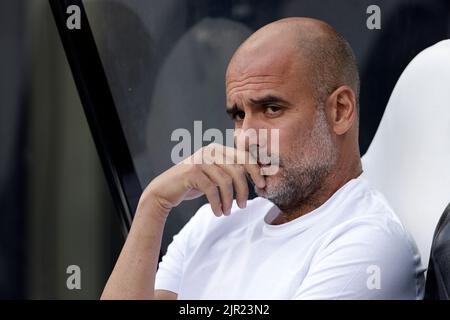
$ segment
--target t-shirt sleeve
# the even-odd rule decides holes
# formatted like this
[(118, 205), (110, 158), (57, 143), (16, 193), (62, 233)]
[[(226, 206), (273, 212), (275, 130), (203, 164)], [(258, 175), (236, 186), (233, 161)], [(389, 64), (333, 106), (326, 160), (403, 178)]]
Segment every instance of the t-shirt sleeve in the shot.
[(337, 237), (316, 254), (310, 266), (308, 273), (292, 299), (324, 299), (328, 300), (341, 299), (421, 299), (423, 287), (423, 275), (419, 274), (420, 266), (420, 257), (415, 255), (407, 238), (403, 231), (395, 227), (391, 230), (371, 225), (363, 225), (353, 227)]
[(173, 238), (172, 242), (169, 245), (166, 252), (158, 266), (155, 281), (155, 290), (167, 290), (178, 294), (183, 274), (183, 266), (186, 256), (186, 248), (188, 247), (192, 232), (196, 227), (200, 218), (200, 211), (203, 211), (207, 207), (204, 204)]

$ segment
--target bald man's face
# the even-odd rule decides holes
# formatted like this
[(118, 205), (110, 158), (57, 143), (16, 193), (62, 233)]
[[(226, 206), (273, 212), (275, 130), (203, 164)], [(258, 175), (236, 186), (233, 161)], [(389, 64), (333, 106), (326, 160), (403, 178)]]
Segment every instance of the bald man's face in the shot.
[[(279, 41), (273, 38), (269, 41), (246, 44), (234, 56), (227, 70), (226, 81), (227, 111), (231, 116), (237, 129), (253, 129), (257, 131), (263, 129), (279, 129), (279, 171), (274, 175), (266, 176), (266, 187), (262, 189), (255, 188), (258, 195), (268, 198), (284, 210), (292, 208), (304, 201), (319, 188), (325, 176), (329, 174), (337, 159), (336, 147), (328, 125), (326, 115), (323, 108), (317, 108), (312, 85), (306, 63), (290, 45), (290, 41)], [(267, 141), (271, 141), (270, 136), (264, 141), (258, 141), (259, 147), (266, 147), (269, 154), (273, 151)], [(243, 139), (241, 134), (237, 139)]]

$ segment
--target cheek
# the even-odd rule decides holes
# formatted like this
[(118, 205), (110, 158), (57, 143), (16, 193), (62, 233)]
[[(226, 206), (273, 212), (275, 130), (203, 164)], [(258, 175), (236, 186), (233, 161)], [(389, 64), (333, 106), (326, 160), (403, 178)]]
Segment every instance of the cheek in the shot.
[[(292, 112), (281, 117), (274, 123), (272, 125), (271, 132), (267, 137), (267, 142), (269, 143), (271, 152), (280, 154), (281, 157), (291, 154), (293, 151), (298, 152), (297, 149), (301, 147), (309, 137), (313, 124), (313, 122), (309, 114), (301, 114), (297, 112)], [(273, 136), (274, 129), (276, 129), (278, 134), (278, 139), (276, 138), (276, 134)], [(275, 145), (274, 149), (271, 145)], [(276, 146), (277, 141), (278, 145)]]
[(279, 130), (279, 153), (282, 158), (284, 154), (285, 155), (290, 155), (303, 145), (305, 138), (303, 132), (300, 128), (296, 130)]

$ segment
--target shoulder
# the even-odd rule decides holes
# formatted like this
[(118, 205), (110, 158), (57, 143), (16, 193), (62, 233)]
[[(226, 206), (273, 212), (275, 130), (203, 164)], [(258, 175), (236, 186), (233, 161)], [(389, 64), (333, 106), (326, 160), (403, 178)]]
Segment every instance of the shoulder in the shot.
[(382, 286), (388, 290), (383, 293), (395, 296), (402, 296), (399, 292), (410, 292), (409, 297), (415, 298), (420, 297), (424, 279), (423, 274), (424, 270), (418, 249), (413, 239), (382, 194), (367, 185), (358, 191), (355, 202), (344, 209), (343, 215), (348, 216), (332, 227), (327, 233), (322, 236), (322, 240), (314, 258), (314, 263), (322, 266), (324, 262), (327, 266), (345, 265), (355, 276), (353, 283), (359, 278), (364, 287), (364, 280), (373, 272), (381, 272)]
[(358, 297), (364, 299), (419, 299), (423, 296), (424, 280), (424, 270), (416, 245), (408, 233), (399, 222), (391, 217), (390, 212), (379, 212), (356, 218), (336, 227), (324, 236), (324, 240), (312, 259), (309, 272), (313, 279), (322, 279), (326, 276), (341, 278), (339, 290), (341, 297), (353, 298)]
[(402, 250), (413, 255), (417, 255), (417, 249), (414, 241), (396, 214), (383, 195), (375, 189), (371, 187), (365, 179), (361, 178), (360, 185), (351, 202), (346, 205), (342, 213), (342, 218), (327, 234), (326, 245), (332, 245), (333, 243), (348, 242), (353, 244), (364, 243), (367, 247), (384, 254), (382, 256), (387, 256), (386, 251)]
[(352, 248), (357, 251), (361, 255), (365, 254), (374, 260), (382, 260), (386, 261), (402, 257), (404, 261), (420, 263), (420, 256), (415, 242), (383, 195), (375, 189), (363, 178), (359, 178), (359, 184), (351, 198), (343, 207), (340, 218), (336, 222), (322, 237), (322, 248), (327, 248), (328, 253), (332, 250), (344, 247)]

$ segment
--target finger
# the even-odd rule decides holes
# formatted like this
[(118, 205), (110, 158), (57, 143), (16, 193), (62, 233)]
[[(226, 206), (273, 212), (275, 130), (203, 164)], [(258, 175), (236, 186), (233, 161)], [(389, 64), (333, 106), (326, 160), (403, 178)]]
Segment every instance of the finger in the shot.
[[(213, 163), (225, 171), (232, 179), (233, 188), (236, 193), (236, 200), (239, 207), (245, 208), (249, 193), (245, 167), (239, 164), (236, 164), (235, 157), (237, 160), (236, 149), (213, 143), (208, 146), (208, 153), (205, 153), (205, 157), (208, 161), (208, 163)], [(241, 157), (245, 157), (244, 153)], [(246, 161), (243, 158), (242, 162)]]
[(201, 167), (203, 171), (208, 177), (212, 181), (219, 187), (219, 190), (222, 207), (222, 210), (225, 215), (229, 215), (231, 210), (233, 199), (233, 180), (231, 176), (224, 170), (218, 165), (213, 164), (209, 165), (206, 164)]
[(199, 190), (203, 192), (207, 198), (211, 206), (211, 208), (214, 214), (219, 217), (223, 214), (221, 201), (217, 187), (217, 185), (212, 181), (210, 179), (205, 173), (201, 172), (194, 177), (194, 187)]
[(265, 181), (264, 177), (261, 172), (261, 169), (257, 163), (256, 159), (247, 151), (239, 150), (234, 148), (226, 147), (226, 152), (225, 156), (228, 161), (232, 161), (243, 166), (245, 170), (250, 176), (253, 182), (260, 188), (265, 188)]
[(261, 169), (258, 165), (248, 164), (243, 164), (244, 167), (246, 171), (250, 176), (251, 179), (258, 188), (264, 188), (266, 184), (264, 176), (262, 174)]
[(220, 167), (232, 178), (234, 190), (236, 194), (236, 199), (237, 203), (240, 208), (245, 208), (249, 193), (247, 181), (246, 176), (246, 172), (245, 168), (241, 165), (237, 164), (238, 165), (217, 165)]

